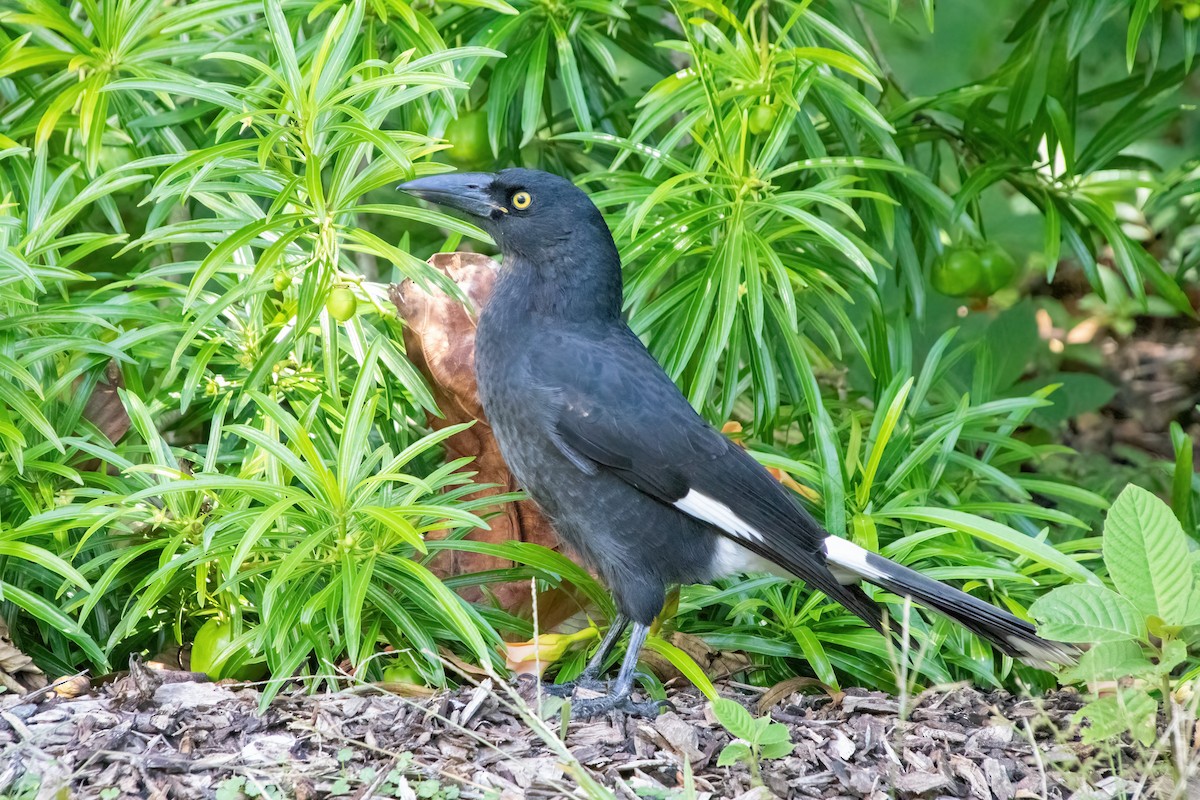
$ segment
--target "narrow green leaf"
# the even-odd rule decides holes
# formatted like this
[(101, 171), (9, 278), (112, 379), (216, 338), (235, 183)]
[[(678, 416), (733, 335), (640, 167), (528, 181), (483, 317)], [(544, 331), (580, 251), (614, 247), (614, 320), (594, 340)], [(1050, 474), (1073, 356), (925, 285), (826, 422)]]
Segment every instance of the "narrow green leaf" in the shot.
[(877, 520), (896, 519), (909, 519), (942, 526), (969, 534), (989, 543), (1031, 559), (1066, 576), (1098, 585), (1100, 580), (1082, 565), (1045, 543), (1003, 524), (981, 517), (953, 510), (923, 507), (880, 510), (873, 515)]
[(556, 19), (551, 18), (558, 57), (559, 77), (573, 115), (580, 130), (587, 131), (592, 129), (591, 117), (586, 95), (582, 82), (572, 44), (567, 32), (561, 27)]
[(689, 655), (679, 648), (657, 636), (649, 636), (646, 641), (646, 647), (662, 656), (710, 700), (718, 697), (715, 687), (699, 665)]

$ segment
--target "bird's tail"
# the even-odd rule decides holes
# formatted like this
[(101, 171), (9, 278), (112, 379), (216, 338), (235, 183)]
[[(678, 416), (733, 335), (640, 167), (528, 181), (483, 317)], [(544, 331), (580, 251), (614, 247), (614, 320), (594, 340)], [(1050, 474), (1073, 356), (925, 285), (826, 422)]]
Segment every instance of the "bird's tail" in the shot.
[(832, 536), (826, 538), (826, 558), (830, 566), (898, 595), (908, 597), (947, 616), (972, 632), (989, 641), (1006, 654), (1033, 666), (1044, 668), (1050, 664), (1071, 665), (1077, 660), (1078, 650), (1071, 645), (1049, 641), (1038, 636), (1033, 625), (1001, 609), (867, 550), (847, 540)]

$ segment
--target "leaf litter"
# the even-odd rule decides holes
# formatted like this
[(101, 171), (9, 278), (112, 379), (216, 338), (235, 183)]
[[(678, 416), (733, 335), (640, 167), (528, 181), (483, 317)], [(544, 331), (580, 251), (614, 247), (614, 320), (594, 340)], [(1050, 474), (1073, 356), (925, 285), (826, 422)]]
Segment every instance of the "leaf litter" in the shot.
[[(567, 723), (564, 737), (558, 700), (543, 698), (544, 730), (561, 735), (566, 749), (541, 739), (512, 707), (516, 695), (536, 706), (537, 684), (527, 677), (510, 693), (485, 683), (418, 698), (400, 697), (369, 684), (313, 695), (299, 686), (281, 693), (259, 714), (260, 693), (250, 686), (197, 680), (197, 674), (150, 669), (134, 662), (130, 672), (75, 699), (51, 692), (0, 695), (0, 797), (152, 798), (339, 797), (523, 798), (585, 796), (575, 777), (580, 769), (613, 797), (725, 798), (949, 797), (1003, 800), (1113, 796), (1111, 765), (1138, 763), (1134, 749), (1116, 747), (1104, 753), (1081, 743), (1071, 717), (1083, 703), (1077, 692), (1061, 690), (1036, 699), (957, 686), (920, 695), (902, 719), (898, 700), (882, 693), (851, 689), (835, 695), (795, 693), (779, 698), (768, 713), (787, 727), (794, 746), (791, 755), (761, 763), (762, 786), (754, 786), (746, 764), (718, 767), (716, 758), (731, 738), (715, 719), (705, 698), (691, 687), (668, 690), (673, 709), (653, 720), (619, 716)], [(720, 691), (758, 715), (763, 689), (724, 683)]]

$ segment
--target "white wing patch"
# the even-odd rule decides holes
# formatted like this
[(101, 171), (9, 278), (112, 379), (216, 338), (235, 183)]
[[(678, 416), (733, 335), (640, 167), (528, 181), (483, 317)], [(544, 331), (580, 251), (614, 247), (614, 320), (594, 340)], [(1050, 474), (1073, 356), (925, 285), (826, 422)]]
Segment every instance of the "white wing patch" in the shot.
[(870, 552), (848, 540), (830, 535), (825, 539), (824, 546), (827, 561), (833, 566), (859, 579), (871, 581), (886, 577), (881, 570), (871, 565), (866, 558)]
[(735, 538), (745, 541), (764, 542), (764, 537), (760, 532), (743, 520), (728, 506), (691, 488), (684, 497), (674, 502), (675, 507), (691, 516), (716, 526)]

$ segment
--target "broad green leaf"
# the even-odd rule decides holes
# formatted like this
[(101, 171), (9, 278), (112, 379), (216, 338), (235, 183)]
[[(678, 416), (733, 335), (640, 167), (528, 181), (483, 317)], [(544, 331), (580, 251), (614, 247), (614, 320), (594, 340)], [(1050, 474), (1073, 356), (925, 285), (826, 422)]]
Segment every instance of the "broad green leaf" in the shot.
[(1029, 609), (1029, 614), (1039, 621), (1039, 634), (1048, 639), (1069, 642), (1098, 643), (1128, 640), (1144, 640), (1148, 637), (1145, 616), (1127, 599), (1105, 587), (1092, 584), (1076, 584), (1056, 588), (1033, 603)]
[(718, 757), (718, 766), (732, 766), (746, 761), (752, 757), (752, 753), (748, 745), (739, 741), (735, 741), (730, 743), (724, 747)]
[(1100, 642), (1083, 653), (1077, 665), (1062, 675), (1063, 680), (1083, 683), (1105, 681), (1114, 681), (1133, 676), (1146, 676), (1154, 670), (1154, 666), (1147, 657), (1140, 643), (1129, 640)]
[(726, 730), (735, 737), (751, 742), (757, 740), (757, 730), (756, 721), (745, 707), (733, 700), (719, 697), (711, 701), (711, 708), (714, 715)]
[(1170, 639), (1163, 644), (1161, 653), (1153, 670), (1154, 674), (1158, 676), (1167, 676), (1177, 667), (1185, 662), (1188, 658), (1187, 644), (1182, 639)]
[(1142, 688), (1121, 688), (1116, 695), (1108, 696), (1090, 702), (1074, 715), (1075, 721), (1085, 720), (1090, 724), (1083, 732), (1083, 742), (1090, 744), (1105, 742), (1126, 733), (1145, 748), (1151, 746), (1157, 737), (1156, 726), (1158, 703)]
[(1104, 528), (1103, 547), (1104, 560), (1117, 590), (1146, 616), (1156, 615), (1169, 625), (1185, 624), (1194, 582), (1188, 557), (1187, 541), (1178, 520), (1167, 505), (1145, 489), (1131, 485), (1123, 491), (1108, 512)]

